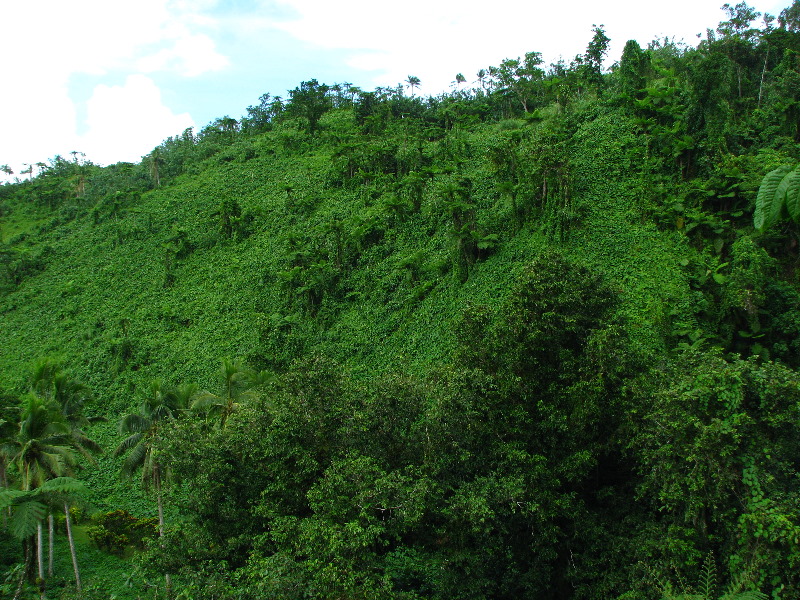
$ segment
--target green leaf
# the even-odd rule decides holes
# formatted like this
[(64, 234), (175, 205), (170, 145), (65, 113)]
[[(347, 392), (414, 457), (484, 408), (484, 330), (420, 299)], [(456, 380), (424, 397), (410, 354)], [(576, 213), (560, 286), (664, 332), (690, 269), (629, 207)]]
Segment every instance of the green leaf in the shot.
[(9, 529), (14, 537), (21, 540), (32, 535), (36, 532), (37, 524), (43, 520), (47, 513), (46, 506), (39, 502), (30, 500), (17, 504), (14, 508), (11, 519), (9, 523)]
[(781, 209), (783, 205), (783, 197), (777, 195), (778, 189), (783, 179), (793, 168), (789, 165), (783, 165), (767, 174), (763, 179), (758, 192), (754, 214), (754, 227), (761, 231), (768, 227), (776, 221), (780, 214)]
[(69, 477), (58, 477), (47, 481), (34, 491), (34, 495), (40, 495), (49, 493), (70, 494), (79, 494), (87, 491), (85, 484), (77, 479)]
[(25, 492), (20, 490), (6, 489), (1, 491), (0, 492), (0, 510), (4, 510), (8, 507), (13, 505), (17, 499), (28, 494)]
[(785, 197), (785, 202), (788, 214), (796, 222), (800, 222), (800, 164), (790, 174), (785, 177), (783, 181), (787, 182)]

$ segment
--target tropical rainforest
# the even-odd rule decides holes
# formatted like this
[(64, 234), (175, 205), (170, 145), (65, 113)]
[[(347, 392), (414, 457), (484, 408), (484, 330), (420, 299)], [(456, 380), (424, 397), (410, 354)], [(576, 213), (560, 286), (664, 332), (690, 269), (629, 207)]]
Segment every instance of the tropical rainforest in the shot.
[(239, 120), (226, 116), (166, 140), (136, 164), (96, 165), (78, 152), (32, 166), (0, 189), (0, 511), (0, 596), (10, 598), (342, 599), (453, 600), (510, 599), (800, 598), (800, 1), (773, 18), (742, 4), (724, 6), (725, 19), (693, 48), (666, 37), (643, 47), (631, 40), (610, 69), (605, 29), (595, 25), (584, 53), (547, 66), (536, 51), (481, 70), (472, 84), (459, 72), (450, 92), (422, 98), (418, 78), (372, 91), (308, 79), (282, 97), (265, 94)]

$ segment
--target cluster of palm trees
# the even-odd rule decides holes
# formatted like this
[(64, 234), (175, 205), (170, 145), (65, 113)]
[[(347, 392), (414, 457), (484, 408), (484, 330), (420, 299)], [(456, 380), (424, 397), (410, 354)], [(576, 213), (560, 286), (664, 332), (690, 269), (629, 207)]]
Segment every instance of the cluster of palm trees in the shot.
[(259, 373), (248, 368), (238, 361), (223, 358), (221, 372), (224, 390), (221, 395), (200, 389), (194, 384), (187, 384), (167, 389), (158, 379), (152, 382), (137, 411), (122, 417), (119, 431), (127, 436), (115, 450), (115, 456), (126, 455), (122, 467), (122, 474), (129, 477), (140, 471), (142, 485), (146, 488), (152, 487), (157, 497), (160, 537), (164, 536), (163, 484), (170, 477), (163, 463), (158, 459), (156, 450), (161, 437), (168, 434), (172, 424), (183, 415), (191, 414), (206, 418), (211, 422), (218, 419), (219, 427), (224, 427), (229, 417), (238, 409), (241, 404), (254, 397), (253, 387), (267, 382), (269, 377), (265, 372)]
[[(54, 515), (63, 511), (69, 542), (77, 590), (81, 587), (70, 516), (70, 507), (86, 492), (83, 484), (73, 477), (81, 457), (93, 464), (93, 455), (101, 451), (98, 444), (89, 438), (83, 429), (92, 421), (83, 414), (84, 403), (89, 396), (89, 389), (73, 380), (52, 359), (43, 359), (34, 364), (29, 380), (29, 390), (20, 400), (17, 407), (5, 400), (0, 406), (0, 504), (3, 527), (23, 543), (25, 566), (16, 592), (19, 597), (26, 576), (32, 578), (35, 561), (40, 589), (44, 590), (45, 578), (53, 575)], [(43, 522), (48, 522), (49, 544), (47, 576), (44, 567)]]
[[(229, 417), (238, 409), (241, 404), (254, 396), (253, 387), (267, 382), (270, 376), (264, 372), (258, 373), (246, 367), (238, 361), (223, 359), (221, 372), (224, 388), (223, 394), (215, 394), (205, 390), (199, 391), (195, 384), (186, 384), (171, 388), (164, 387), (158, 379), (152, 382), (137, 411), (123, 417), (120, 424), (120, 432), (126, 436), (116, 449), (114, 456), (126, 455), (122, 467), (122, 474), (129, 477), (140, 471), (143, 488), (152, 488), (156, 496), (158, 514), (159, 536), (163, 542), (165, 527), (163, 496), (163, 487), (170, 475), (167, 466), (159, 459), (157, 451), (160, 439), (168, 434), (175, 421), (184, 415), (191, 414), (206, 418), (212, 423), (218, 419), (218, 426), (223, 429)], [(171, 586), (170, 574), (165, 574), (166, 587), (168, 597)]]
[[(29, 380), (29, 391), (17, 402), (8, 397), (0, 400), (0, 507), (3, 528), (22, 542), (25, 566), (20, 578), (17, 596), (21, 593), (25, 578), (36, 579), (42, 591), (47, 578), (53, 575), (54, 515), (63, 513), (71, 552), (76, 589), (82, 589), (69, 509), (86, 494), (85, 486), (74, 476), (81, 458), (94, 465), (94, 455), (102, 451), (100, 446), (88, 437), (84, 429), (92, 420), (84, 415), (84, 403), (91, 396), (87, 387), (70, 378), (53, 359), (43, 359), (34, 364)], [(157, 502), (160, 538), (165, 535), (163, 487), (169, 475), (157, 452), (159, 440), (168, 433), (175, 421), (183, 415), (193, 414), (207, 419), (210, 425), (222, 427), (241, 404), (254, 396), (253, 386), (266, 382), (269, 376), (248, 369), (239, 362), (225, 359), (222, 363), (223, 393), (215, 394), (192, 384), (168, 388), (156, 380), (151, 383), (136, 411), (124, 416), (120, 423), (120, 432), (125, 436), (114, 452), (114, 456), (124, 456), (121, 473), (128, 477), (140, 472), (143, 486), (154, 490)], [(44, 524), (46, 520), (49, 532), (49, 551), (47, 573), (44, 564)]]

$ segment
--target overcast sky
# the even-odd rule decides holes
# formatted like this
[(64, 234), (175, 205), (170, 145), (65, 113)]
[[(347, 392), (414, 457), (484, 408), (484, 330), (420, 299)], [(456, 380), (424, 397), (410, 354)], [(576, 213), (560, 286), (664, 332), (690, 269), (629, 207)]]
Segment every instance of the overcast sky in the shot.
[[(370, 91), (379, 85), (395, 85), (413, 74), (422, 80), (421, 94), (445, 92), (459, 71), (472, 83), (478, 70), (530, 51), (540, 51), (548, 64), (562, 56), (566, 61), (585, 50), (594, 24), (603, 24), (611, 41), (610, 62), (617, 60), (627, 39), (636, 39), (643, 46), (656, 37), (670, 36), (695, 46), (699, 34), (723, 21), (722, 0), (672, 0), (668, 2), (573, 0), (566, 1), (496, 0), (472, 4), (464, 0), (407, 0), (389, 3), (378, 0), (157, 0), (39, 0), (35, 3), (3, 1), (0, 54), (4, 59), (0, 92), (0, 162), (19, 172), (23, 163), (46, 162), (56, 155), (79, 151), (96, 164), (137, 161), (165, 138), (193, 126), (199, 129), (216, 118), (227, 115), (239, 119), (263, 92), (283, 96), (302, 81), (314, 78), (329, 84), (348, 82)], [(749, 2), (756, 10), (776, 15), (792, 1), (773, 2), (766, 0)]]

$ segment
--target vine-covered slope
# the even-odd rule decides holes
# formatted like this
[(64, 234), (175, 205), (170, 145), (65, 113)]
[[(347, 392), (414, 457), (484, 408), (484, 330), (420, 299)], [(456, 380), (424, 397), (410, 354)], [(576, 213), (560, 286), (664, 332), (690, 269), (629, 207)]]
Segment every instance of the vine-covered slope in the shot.
[[(34, 572), (33, 538), (13, 533), (34, 531), (30, 470), (85, 481), (89, 491), (67, 500), (94, 516), (78, 546), (89, 566), (91, 585), (139, 595), (162, 589), (194, 598), (646, 598), (695, 593), (799, 598), (798, 464), (800, 303), (793, 187), (780, 190), (790, 209), (762, 217), (779, 181), (758, 195), (761, 179), (783, 164), (782, 177), (800, 162), (800, 39), (793, 5), (775, 28), (753, 29), (747, 5), (736, 5), (714, 35), (694, 49), (659, 41), (644, 50), (631, 41), (610, 73), (600, 69), (608, 40), (598, 27), (584, 55), (544, 70), (536, 52), (487, 70), (479, 87), (433, 98), (304, 82), (283, 101), (265, 96), (239, 121), (227, 118), (166, 141), (138, 164), (97, 165), (57, 158), (36, 178), (0, 187), (0, 277), (3, 500), (18, 528), (2, 532), (10, 589)], [(20, 450), (33, 439), (60, 449), (60, 463)], [(74, 580), (63, 573), (50, 587), (69, 598)], [(120, 469), (141, 475), (149, 491), (117, 475)], [(35, 415), (52, 423), (49, 430), (22, 427)], [(117, 562), (89, 546), (123, 554)], [(88, 437), (106, 450), (96, 455)]]

